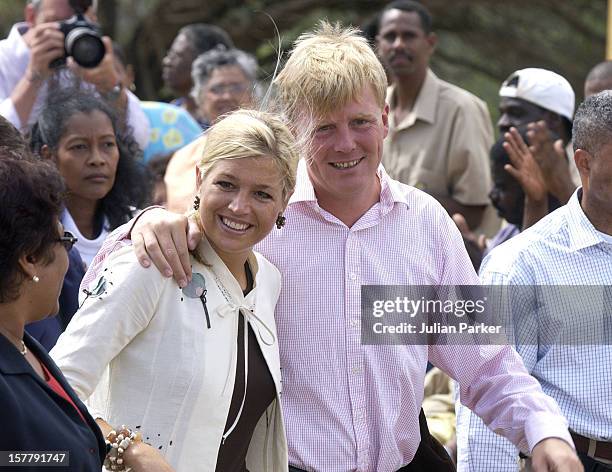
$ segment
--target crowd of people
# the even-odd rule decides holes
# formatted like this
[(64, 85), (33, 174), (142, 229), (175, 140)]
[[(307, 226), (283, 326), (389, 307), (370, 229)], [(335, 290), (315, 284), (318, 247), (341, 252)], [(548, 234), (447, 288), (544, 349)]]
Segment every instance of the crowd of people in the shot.
[[(163, 62), (163, 81), (176, 98), (172, 103), (141, 102), (134, 93), (134, 75), (119, 45), (102, 36), (103, 55), (97, 65), (85, 66), (68, 57), (60, 23), (78, 14), (94, 25), (97, 20), (97, 1), (27, 0), (23, 18), (0, 43), (0, 319), (0, 464), (37, 471), (41, 460), (69, 470), (266, 472), (525, 471), (612, 471), (612, 255), (612, 62), (599, 63), (585, 76), (584, 99), (575, 112), (576, 96), (568, 80), (553, 71), (532, 67), (512, 71), (500, 85), (497, 141), (487, 105), (477, 96), (438, 77), (428, 65), (438, 43), (430, 12), (416, 0), (394, 0), (363, 30), (321, 20), (314, 30), (301, 34), (270, 85), (259, 83), (257, 58), (235, 47), (228, 34), (215, 25), (193, 24), (180, 28)], [(408, 344), (391, 335), (376, 345), (366, 341), (367, 289), (371, 287), (495, 287), (504, 294), (505, 342), (453, 342), (453, 336)], [(589, 295), (578, 299), (570, 288), (582, 286)]]

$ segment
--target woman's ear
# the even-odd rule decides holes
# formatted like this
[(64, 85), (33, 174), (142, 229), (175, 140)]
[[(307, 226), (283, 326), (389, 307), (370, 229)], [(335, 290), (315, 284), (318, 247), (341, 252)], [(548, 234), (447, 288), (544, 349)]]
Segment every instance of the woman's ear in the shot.
[(36, 275), (38, 267), (37, 260), (33, 255), (22, 255), (18, 260), (19, 265), (24, 274), (26, 274), (27, 279), (33, 279)]
[(45, 160), (51, 160), (54, 162), (56, 162), (55, 156), (52, 152), (50, 147), (46, 144), (41, 147), (40, 152), (40, 156)]
[(200, 166), (196, 166), (196, 187), (199, 194), (199, 191), (203, 178), (201, 171), (199, 167)]

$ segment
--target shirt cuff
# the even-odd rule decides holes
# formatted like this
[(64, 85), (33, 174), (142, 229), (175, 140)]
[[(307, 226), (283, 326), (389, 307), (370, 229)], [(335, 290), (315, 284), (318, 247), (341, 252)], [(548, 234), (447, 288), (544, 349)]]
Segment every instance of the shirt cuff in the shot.
[(575, 450), (574, 444), (568, 429), (567, 421), (562, 417), (553, 414), (540, 412), (530, 415), (525, 424), (525, 437), (528, 444), (530, 453), (536, 445), (544, 439), (555, 438), (561, 439), (567, 443)]
[(21, 121), (17, 112), (14, 106), (12, 99), (9, 97), (0, 102), (0, 114), (14, 126), (21, 131)]

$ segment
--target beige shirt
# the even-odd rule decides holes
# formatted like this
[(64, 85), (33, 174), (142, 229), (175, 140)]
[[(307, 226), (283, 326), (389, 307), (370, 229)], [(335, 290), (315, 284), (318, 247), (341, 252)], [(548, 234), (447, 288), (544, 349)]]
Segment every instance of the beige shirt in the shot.
[[(499, 221), (492, 210), (488, 195), (492, 187), (489, 158), (489, 152), (494, 140), (491, 119), (485, 102), (465, 90), (437, 78), (433, 71), (429, 70), (412, 110), (400, 123), (396, 122), (394, 115), (390, 112), (390, 132), (384, 143), (383, 164), (391, 177), (403, 183), (414, 186), (435, 196), (449, 197), (464, 205), (489, 205), (480, 229), (491, 236), (499, 227)], [(388, 88), (387, 101), (393, 110), (395, 86)]]
[(194, 198), (196, 191), (196, 166), (202, 156), (206, 140), (206, 134), (204, 133), (192, 142), (175, 152), (168, 164), (164, 178), (167, 195), (167, 209), (172, 212), (183, 213), (192, 207)]

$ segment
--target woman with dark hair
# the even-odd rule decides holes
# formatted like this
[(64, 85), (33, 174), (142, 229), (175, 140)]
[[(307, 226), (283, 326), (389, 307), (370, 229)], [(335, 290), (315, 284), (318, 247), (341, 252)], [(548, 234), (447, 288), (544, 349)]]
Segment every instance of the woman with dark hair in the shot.
[[(24, 331), (25, 324), (42, 319), (58, 311), (58, 297), (68, 265), (67, 251), (75, 241), (74, 237), (63, 230), (59, 217), (62, 210), (64, 188), (61, 177), (54, 167), (40, 161), (18, 158), (5, 147), (0, 147), (0, 225), (2, 229), (0, 233), (0, 410), (2, 414), (2, 427), (0, 431), (0, 451), (62, 451), (62, 454), (48, 454), (38, 463), (70, 465), (70, 470), (100, 470), (105, 454), (105, 444), (99, 428), (42, 346)], [(9, 454), (2, 459), (16, 464), (22, 459), (19, 454)]]
[(129, 220), (136, 208), (140, 207), (147, 201), (149, 188), (146, 170), (135, 161), (140, 151), (132, 136), (122, 132), (115, 111), (103, 99), (84, 90), (74, 88), (56, 90), (50, 97), (31, 133), (31, 149), (45, 159), (53, 160), (65, 180), (67, 188), (66, 208), (61, 217), (63, 225), (80, 239), (76, 246), (85, 264), (89, 265), (108, 233)]

